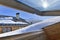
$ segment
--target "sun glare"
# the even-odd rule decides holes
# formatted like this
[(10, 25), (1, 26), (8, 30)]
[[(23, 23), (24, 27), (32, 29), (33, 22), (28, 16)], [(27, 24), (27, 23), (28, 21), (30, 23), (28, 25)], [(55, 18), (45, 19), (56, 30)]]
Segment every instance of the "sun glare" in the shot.
[(43, 8), (47, 8), (49, 6), (47, 2), (43, 2), (43, 5), (42, 3)]

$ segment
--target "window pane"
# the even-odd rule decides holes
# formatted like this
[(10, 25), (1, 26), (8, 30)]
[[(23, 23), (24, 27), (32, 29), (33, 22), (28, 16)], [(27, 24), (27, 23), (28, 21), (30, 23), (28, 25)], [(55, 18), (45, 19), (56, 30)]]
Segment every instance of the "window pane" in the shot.
[(60, 10), (60, 0), (16, 0), (23, 3), (29, 6), (39, 10), (41, 11), (54, 10)]
[(5, 32), (8, 32), (12, 30), (10, 27), (3, 27), (2, 30), (3, 34)]

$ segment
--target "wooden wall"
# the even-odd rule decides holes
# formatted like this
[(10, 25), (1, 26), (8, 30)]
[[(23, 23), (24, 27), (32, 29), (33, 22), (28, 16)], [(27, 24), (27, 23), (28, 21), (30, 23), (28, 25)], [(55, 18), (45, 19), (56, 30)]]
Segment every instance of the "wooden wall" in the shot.
[(2, 32), (3, 28), (11, 28), (11, 31), (18, 30), (16, 29), (22, 28), (24, 27), (18, 26), (0, 26), (0, 33), (4, 33)]
[(48, 39), (51, 40), (60, 40), (60, 23), (55, 23), (57, 24), (54, 24), (44, 28), (45, 33)]
[(2, 33), (2, 27), (0, 25), (0, 33)]
[(0, 39), (1, 40), (46, 40), (46, 37), (44, 33), (36, 32), (32, 32), (34, 33), (29, 33), (18, 35), (9, 37), (1, 38)]
[(12, 31), (16, 30), (22, 27), (18, 26), (12, 26)]

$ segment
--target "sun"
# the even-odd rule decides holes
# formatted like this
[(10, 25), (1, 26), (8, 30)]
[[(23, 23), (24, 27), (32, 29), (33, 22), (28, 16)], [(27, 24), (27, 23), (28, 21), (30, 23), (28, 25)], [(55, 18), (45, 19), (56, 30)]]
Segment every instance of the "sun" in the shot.
[(43, 2), (42, 5), (43, 8), (47, 8), (49, 6), (47, 2)]

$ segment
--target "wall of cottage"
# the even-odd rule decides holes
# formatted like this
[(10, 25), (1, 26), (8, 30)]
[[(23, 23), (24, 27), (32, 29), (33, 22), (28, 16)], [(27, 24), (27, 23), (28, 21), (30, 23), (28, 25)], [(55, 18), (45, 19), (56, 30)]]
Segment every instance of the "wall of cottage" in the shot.
[(23, 26), (0, 26), (0, 33), (3, 33), (16, 30), (22, 28), (26, 26), (21, 27)]

